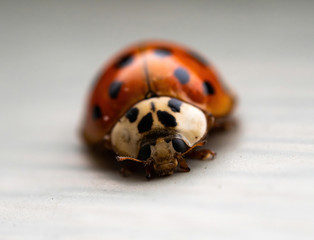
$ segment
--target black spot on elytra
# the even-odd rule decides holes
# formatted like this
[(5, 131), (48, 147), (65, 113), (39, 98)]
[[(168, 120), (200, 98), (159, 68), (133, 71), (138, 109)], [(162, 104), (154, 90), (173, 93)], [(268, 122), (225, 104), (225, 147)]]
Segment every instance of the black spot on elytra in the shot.
[(194, 58), (198, 63), (204, 66), (207, 66), (209, 64), (207, 60), (202, 56), (198, 54), (199, 53), (193, 51), (189, 51), (188, 54)]
[(155, 106), (154, 102), (151, 102), (151, 109), (154, 113), (155, 111)]
[(126, 55), (122, 57), (117, 61), (115, 65), (117, 69), (118, 68), (122, 68), (130, 64), (133, 60), (133, 56), (130, 54), (128, 55)]
[(180, 112), (180, 108), (182, 104), (182, 102), (180, 100), (173, 98), (168, 101), (168, 105), (171, 109), (173, 112)]
[(98, 119), (102, 117), (102, 113), (101, 108), (97, 105), (95, 105), (93, 109), (93, 117), (94, 119)]
[(188, 146), (186, 144), (183, 140), (178, 138), (174, 138), (172, 141), (173, 148), (174, 148), (176, 152), (184, 153), (185, 152), (188, 150)]
[(138, 129), (139, 133), (142, 133), (150, 130), (152, 126), (153, 122), (152, 113), (149, 113), (145, 115), (141, 120), (138, 125)]
[(208, 81), (204, 81), (206, 82), (203, 82), (203, 88), (205, 95), (212, 95), (216, 92), (215, 91), (212, 85)]
[(131, 123), (135, 122), (137, 118), (139, 112), (138, 108), (133, 108), (131, 109), (127, 112), (125, 116), (127, 117), (125, 118), (128, 118)]
[(142, 146), (139, 151), (138, 158), (140, 160), (145, 160), (150, 157), (151, 153), (150, 145), (149, 144), (145, 144), (147, 145)]
[(121, 87), (123, 83), (118, 81), (114, 81), (110, 84), (109, 89), (109, 96), (113, 99), (117, 98), (120, 91)]
[(157, 56), (162, 57), (166, 57), (172, 54), (172, 51), (170, 49), (166, 48), (157, 48), (159, 49), (155, 49), (154, 52)]
[(185, 84), (189, 82), (190, 77), (189, 74), (186, 69), (182, 68), (183, 67), (178, 67), (180, 68), (177, 68), (174, 72), (175, 77), (178, 79), (181, 84)]
[(157, 113), (158, 118), (161, 123), (166, 127), (175, 127), (177, 124), (176, 120), (174, 116), (165, 111), (162, 111), (158, 110)]

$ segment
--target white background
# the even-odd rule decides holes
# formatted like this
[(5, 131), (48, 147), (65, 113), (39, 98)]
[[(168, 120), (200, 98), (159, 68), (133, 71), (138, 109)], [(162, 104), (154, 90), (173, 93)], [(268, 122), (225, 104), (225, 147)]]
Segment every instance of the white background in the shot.
[[(314, 239), (314, 26), (314, 1), (154, 1), (1, 1), (0, 3), (0, 165), (0, 239), (127, 239), (131, 237), (139, 239), (253, 239)], [(107, 59), (127, 44), (147, 38), (169, 39), (190, 46), (207, 56), (238, 95), (239, 104), (235, 114), (239, 121), (239, 127), (228, 132), (209, 135), (209, 146), (219, 153), (214, 161), (190, 161), (191, 173), (176, 173), (169, 177), (146, 181), (144, 174), (138, 173), (126, 178), (119, 175), (113, 156), (94, 156), (86, 150), (78, 135), (87, 94), (91, 83)]]

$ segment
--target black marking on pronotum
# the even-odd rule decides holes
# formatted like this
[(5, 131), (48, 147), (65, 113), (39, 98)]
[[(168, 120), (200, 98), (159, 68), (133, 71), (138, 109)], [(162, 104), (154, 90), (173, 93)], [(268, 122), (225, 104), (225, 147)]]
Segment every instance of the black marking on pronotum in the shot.
[(205, 66), (209, 65), (208, 61), (202, 56), (196, 52), (193, 51), (189, 51), (188, 54), (194, 58), (198, 63), (204, 66)]
[(171, 109), (173, 112), (180, 112), (180, 108), (182, 104), (182, 102), (180, 100), (173, 98), (168, 101), (168, 105)]
[(190, 77), (188, 71), (185, 69), (181, 67), (178, 67), (174, 72), (175, 77), (178, 79), (181, 84), (185, 84), (189, 82)]
[(211, 84), (211, 83), (206, 80), (205, 81), (204, 83), (203, 81), (203, 88), (205, 95), (213, 95), (215, 92), (215, 90)]
[(140, 160), (145, 160), (150, 157), (151, 153), (150, 145), (149, 144), (145, 144), (147, 145), (142, 146), (139, 151), (138, 158)]
[(139, 133), (142, 133), (150, 130), (152, 126), (153, 122), (152, 113), (149, 113), (145, 115), (141, 120), (138, 125), (138, 129)]
[(139, 109), (137, 108), (133, 108), (131, 109), (127, 112), (125, 116), (127, 116), (125, 117), (129, 119), (128, 120), (132, 123), (136, 121), (139, 111)]
[(154, 113), (155, 112), (155, 108), (156, 110), (154, 102), (151, 102), (151, 109)]
[(161, 123), (166, 127), (175, 127), (177, 124), (175, 117), (167, 112), (168, 111), (162, 111), (158, 110), (157, 113), (158, 118)]
[[(151, 143), (152, 139), (156, 139), (161, 138), (165, 139), (166, 143), (168, 141), (168, 142), (172, 139), (169, 139), (169, 136), (175, 135), (176, 133), (175, 129), (169, 128), (162, 128), (154, 129), (152, 128), (149, 132), (145, 133), (142, 138), (142, 142), (147, 142), (151, 144), (152, 146), (153, 144)], [(167, 140), (168, 138), (169, 140)]]
[(155, 49), (154, 52), (157, 56), (162, 57), (166, 57), (172, 54), (172, 51), (170, 49), (166, 48), (157, 48), (159, 49)]
[(128, 55), (124, 55), (126, 56), (121, 57), (115, 65), (118, 68), (122, 68), (128, 65), (132, 62), (133, 58), (134, 57), (130, 54)]
[(188, 150), (188, 146), (186, 144), (183, 140), (178, 138), (174, 138), (173, 140), (172, 138), (172, 143), (173, 147), (177, 153), (178, 152), (183, 153), (187, 151)]
[(93, 109), (93, 117), (94, 119), (98, 119), (102, 117), (102, 113), (101, 108), (97, 105), (95, 105)]
[(109, 94), (112, 99), (113, 99), (117, 98), (120, 91), (121, 87), (123, 83), (115, 80), (115, 81), (112, 82), (109, 87)]

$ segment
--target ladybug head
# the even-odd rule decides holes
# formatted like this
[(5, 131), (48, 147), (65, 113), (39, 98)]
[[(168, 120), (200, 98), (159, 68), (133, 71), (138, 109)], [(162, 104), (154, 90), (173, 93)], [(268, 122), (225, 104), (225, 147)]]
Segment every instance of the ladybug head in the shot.
[(178, 166), (184, 171), (189, 171), (189, 168), (184, 159), (184, 155), (194, 148), (195, 146), (199, 146), (199, 144), (189, 147), (185, 141), (183, 140), (181, 136), (170, 136), (166, 137), (161, 137), (154, 140), (147, 140), (143, 141), (139, 150), (137, 158), (123, 157), (117, 157), (117, 161), (131, 160), (145, 164), (147, 174), (147, 178), (150, 178), (152, 172), (160, 176), (164, 176), (173, 174), (175, 170)]
[[(151, 144), (146, 144), (141, 147), (138, 158), (148, 161), (147, 162), (147, 164), (148, 168), (152, 169), (157, 175), (162, 176), (167, 175), (171, 175), (174, 171), (178, 165), (177, 156), (177, 154), (175, 150), (172, 145), (172, 141), (169, 139), (161, 137), (162, 138), (157, 138), (155, 142)], [(146, 151), (146, 155), (142, 154)], [(150, 155), (147, 159), (148, 154), (149, 154)]]

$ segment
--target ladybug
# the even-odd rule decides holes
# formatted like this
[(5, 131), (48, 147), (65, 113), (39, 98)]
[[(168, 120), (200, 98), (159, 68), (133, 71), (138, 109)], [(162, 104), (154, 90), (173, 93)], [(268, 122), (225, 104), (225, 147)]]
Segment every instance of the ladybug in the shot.
[(153, 174), (160, 176), (171, 175), (178, 168), (185, 172), (190, 170), (184, 157), (203, 159), (212, 157), (216, 154), (208, 149), (199, 149), (195, 147), (202, 146), (209, 130), (226, 125), (230, 114), (234, 107), (235, 97), (222, 83), (212, 65), (203, 57), (191, 49), (172, 43), (160, 41), (148, 41), (139, 43), (125, 49), (112, 59), (98, 77), (96, 83), (93, 87), (88, 103), (83, 129), (83, 137), (89, 145), (95, 146), (99, 145), (116, 153), (118, 162), (128, 160), (143, 163), (146, 170), (146, 177), (150, 178)]

